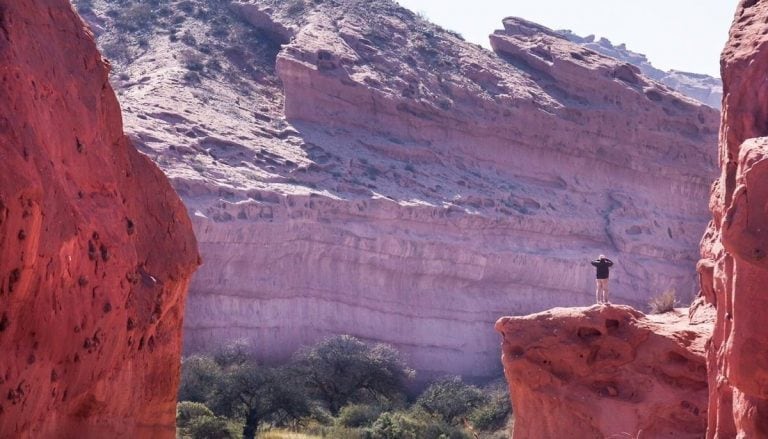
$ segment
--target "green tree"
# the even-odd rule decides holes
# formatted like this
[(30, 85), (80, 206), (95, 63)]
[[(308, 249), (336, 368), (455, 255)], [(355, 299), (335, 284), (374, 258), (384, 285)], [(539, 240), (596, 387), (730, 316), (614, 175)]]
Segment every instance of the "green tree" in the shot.
[(310, 414), (310, 402), (300, 383), (293, 375), (285, 370), (261, 367), (251, 362), (229, 366), (211, 396), (211, 407), (217, 413), (244, 420), (243, 439), (253, 439), (260, 424), (267, 422), (281, 426)]
[(402, 394), (406, 383), (415, 373), (408, 368), (398, 351), (388, 345), (378, 344), (371, 347), (354, 337), (347, 335), (328, 338), (311, 347), (300, 350), (295, 357), (295, 363), (298, 370), (305, 378), (307, 387), (315, 395), (327, 404), (332, 414), (336, 415), (342, 407), (351, 402), (364, 402), (372, 400), (392, 399)]
[(223, 373), (222, 367), (213, 358), (203, 355), (193, 355), (182, 360), (181, 375), (178, 397), (178, 401), (192, 401), (206, 404), (212, 391), (216, 388), (222, 379)]

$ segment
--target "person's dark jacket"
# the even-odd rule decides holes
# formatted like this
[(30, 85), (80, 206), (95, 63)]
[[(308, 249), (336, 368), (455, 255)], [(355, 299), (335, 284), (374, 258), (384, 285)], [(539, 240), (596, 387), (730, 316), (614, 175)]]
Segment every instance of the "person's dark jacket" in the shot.
[(591, 266), (592, 265), (596, 267), (596, 279), (609, 279), (609, 269), (613, 264), (612, 260), (605, 258), (602, 259), (598, 259), (591, 262)]

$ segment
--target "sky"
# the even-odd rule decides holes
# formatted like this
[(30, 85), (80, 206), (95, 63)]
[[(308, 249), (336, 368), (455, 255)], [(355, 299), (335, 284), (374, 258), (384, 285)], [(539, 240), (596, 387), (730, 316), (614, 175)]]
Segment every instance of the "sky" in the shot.
[(522, 17), (554, 29), (568, 29), (581, 36), (594, 35), (607, 38), (615, 45), (626, 43), (628, 49), (645, 54), (654, 66), (663, 70), (675, 69), (719, 77), (719, 56), (728, 36), (728, 31), (739, 0), (505, 0), (398, 0), (402, 6), (424, 15), (434, 23), (462, 34), (466, 40), (489, 47), (488, 36), (493, 30), (502, 28), (501, 21), (506, 16)]

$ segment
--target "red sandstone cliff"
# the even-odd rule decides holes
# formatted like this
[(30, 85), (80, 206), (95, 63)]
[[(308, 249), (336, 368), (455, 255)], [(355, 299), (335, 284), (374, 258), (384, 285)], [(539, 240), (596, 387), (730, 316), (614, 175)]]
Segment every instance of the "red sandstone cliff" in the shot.
[(675, 313), (647, 316), (627, 306), (593, 306), (589, 308), (558, 308), (525, 317), (503, 317), (495, 324), (503, 339), (503, 361), (515, 412), (514, 438), (553, 438), (701, 438), (706, 428), (707, 396), (707, 378), (704, 345), (711, 332), (712, 321), (704, 319), (691, 323), (687, 316)]
[(768, 70), (768, 0), (743, 0), (739, 6), (730, 33), (730, 39), (722, 55), (721, 65), (724, 87), (724, 94), (719, 151), (721, 175), (713, 186), (710, 204), (714, 218), (701, 244), (703, 260), (698, 264), (702, 282), (702, 300), (717, 307), (717, 318), (714, 333), (708, 349), (710, 403), (708, 437), (768, 438), (768, 327), (765, 323), (768, 303), (765, 287), (768, 281), (768, 214), (768, 84), (765, 80)]
[(190, 277), (198, 262), (196, 244), (186, 211), (164, 176), (147, 158), (136, 151), (123, 133), (120, 109), (107, 79), (108, 68), (97, 51), (93, 39), (66, 0), (0, 0), (0, 438), (39, 438), (174, 437), (183, 301)]

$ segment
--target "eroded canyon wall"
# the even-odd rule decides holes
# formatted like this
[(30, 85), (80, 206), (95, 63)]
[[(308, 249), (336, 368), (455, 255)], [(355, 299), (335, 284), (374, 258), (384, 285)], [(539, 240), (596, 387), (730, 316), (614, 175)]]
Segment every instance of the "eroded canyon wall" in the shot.
[(123, 133), (120, 109), (108, 80), (109, 67), (98, 53), (93, 38), (66, 0), (0, 0), (0, 235), (0, 438), (36, 438), (175, 437), (175, 402), (181, 346), (181, 327), (187, 286), (198, 261), (196, 242), (186, 210), (160, 170), (145, 156), (137, 152)]
[(701, 313), (698, 319), (690, 320), (686, 314), (676, 311), (661, 315), (645, 315), (629, 307), (596, 305), (589, 308), (557, 308), (533, 315), (501, 318), (496, 322), (496, 330), (502, 334), (502, 357), (515, 414), (514, 437), (548, 439), (569, 437), (578, 438), (702, 438), (705, 432), (707, 423), (707, 375), (705, 345), (712, 331), (713, 314)]
[(614, 45), (606, 38), (595, 39), (594, 34), (586, 37), (581, 37), (569, 30), (560, 30), (559, 32), (570, 40), (594, 51), (616, 59), (628, 62), (640, 68), (643, 74), (684, 94), (717, 109), (720, 109), (722, 98), (722, 83), (721, 79), (704, 74), (700, 74), (675, 70), (664, 71), (654, 67), (645, 55), (628, 49), (625, 44)]
[(710, 396), (708, 437), (768, 437), (768, 327), (765, 323), (765, 311), (768, 307), (768, 297), (765, 293), (765, 286), (768, 282), (768, 217), (765, 210), (768, 205), (768, 87), (765, 80), (768, 67), (768, 1), (744, 0), (738, 7), (727, 44), (721, 59), (724, 93), (719, 155), (721, 174), (713, 186), (710, 204), (714, 218), (702, 242), (702, 260), (699, 264), (702, 281), (702, 300), (717, 306), (717, 319), (713, 336), (708, 352), (710, 375), (709, 386)]
[(592, 304), (595, 274), (588, 261), (603, 252), (617, 261), (612, 280), (614, 300), (644, 306), (647, 299), (671, 287), (684, 299), (695, 293), (696, 246), (709, 216), (705, 201), (715, 170), (717, 112), (643, 76), (635, 67), (589, 51), (542, 26), (511, 17), (492, 37), (493, 52), (469, 43), (390, 1), (281, 2), (276, 0), (223, 2), (193, 1), (194, 12), (158, 7), (136, 32), (118, 2), (98, 0), (88, 14), (106, 52), (114, 59), (119, 73), (114, 76), (126, 114), (127, 130), (169, 176), (190, 210), (205, 262), (192, 283), (185, 324), (187, 350), (211, 350), (234, 338), (250, 338), (260, 359), (283, 361), (300, 346), (338, 332), (390, 343), (404, 352), (422, 379), (448, 372), (483, 378), (499, 374), (497, 339), (491, 328), (498, 315), (523, 314), (556, 306)]

